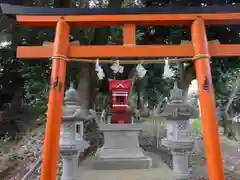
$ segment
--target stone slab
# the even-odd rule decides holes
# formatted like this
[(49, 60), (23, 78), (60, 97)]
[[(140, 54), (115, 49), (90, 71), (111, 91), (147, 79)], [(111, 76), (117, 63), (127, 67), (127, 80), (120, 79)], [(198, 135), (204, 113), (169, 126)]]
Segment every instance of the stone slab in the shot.
[(139, 142), (138, 138), (140, 131), (140, 125), (138, 124), (105, 124), (100, 126), (100, 130), (104, 133), (104, 144), (100, 153), (101, 154), (104, 150), (105, 149), (112, 149), (118, 151), (116, 150), (130, 149), (128, 150), (139, 148)]
[(140, 148), (137, 148), (133, 149), (117, 149), (119, 150), (113, 149), (115, 150), (109, 149), (105, 149), (104, 152), (101, 153), (101, 156), (100, 157), (97, 153), (95, 159), (95, 163), (93, 167), (95, 169), (142, 169), (151, 168), (152, 166), (152, 160), (150, 157), (146, 156), (145, 155), (144, 151)]
[(136, 158), (143, 158), (144, 156), (143, 150), (139, 147), (140, 148), (127, 148), (119, 149), (105, 148), (101, 148), (97, 154), (95, 155), (97, 156), (101, 159), (117, 159), (124, 158), (122, 159), (131, 158), (129, 159)]
[(128, 149), (139, 148), (138, 131), (115, 131), (113, 132), (104, 132), (104, 142), (103, 149)]
[(95, 163), (93, 165), (93, 169), (104, 170), (110, 170), (127, 169), (148, 169), (152, 167), (152, 160), (150, 157), (144, 156), (146, 157), (138, 158), (120, 158), (102, 159), (96, 159)]
[(109, 131), (141, 131), (143, 128), (142, 124), (100, 124), (99, 127), (100, 131), (106, 131), (104, 132)]
[(94, 166), (95, 169), (137, 169), (150, 168), (152, 164), (151, 158), (144, 155), (144, 151), (140, 148), (139, 143), (138, 136), (141, 129), (141, 124), (105, 124), (100, 127), (100, 129), (104, 134), (104, 144), (102, 148), (100, 148), (96, 154), (96, 162)]
[(92, 169), (92, 166), (95, 160), (94, 156), (90, 157), (83, 161), (80, 165), (79, 172), (79, 176), (78, 180), (96, 180), (94, 179), (101, 180), (173, 180), (173, 176), (172, 172), (165, 163), (161, 160), (159, 156), (152, 153), (147, 153), (146, 155), (150, 157), (153, 161), (153, 167), (149, 169), (134, 169), (114, 170), (96, 170)]

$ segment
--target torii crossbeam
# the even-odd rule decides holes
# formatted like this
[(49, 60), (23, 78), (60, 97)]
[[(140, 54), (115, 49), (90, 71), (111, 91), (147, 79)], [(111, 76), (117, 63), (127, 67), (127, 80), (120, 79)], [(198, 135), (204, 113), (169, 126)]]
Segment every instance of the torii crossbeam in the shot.
[[(240, 44), (208, 44), (206, 35), (205, 24), (240, 24), (240, 7), (227, 6), (223, 7), (189, 8), (183, 8), (179, 9), (173, 8), (163, 8), (123, 9), (90, 9), (68, 8), (61, 9), (45, 8), (36, 8), (5, 5), (1, 5), (2, 13), (9, 15), (16, 15), (17, 22), (24, 25), (33, 26), (56, 26), (55, 42), (51, 45), (45, 46), (39, 46), (17, 47), (17, 58), (48, 58), (52, 57), (52, 63), (51, 86), (49, 98), (46, 132), (44, 144), (44, 151), (41, 180), (55, 180), (59, 147), (59, 140), (62, 110), (61, 109), (63, 100), (66, 71), (66, 61), (62, 60), (66, 57), (87, 58), (100, 58), (119, 57), (123, 58), (140, 57), (175, 57), (200, 56), (195, 62), (196, 74), (198, 82), (198, 90), (201, 106), (201, 111), (205, 146), (207, 157), (208, 172), (210, 180), (224, 180), (222, 161), (218, 131), (218, 126), (210, 66), (210, 62), (208, 56), (240, 56)], [(171, 25), (187, 25), (191, 26), (191, 30), (192, 44), (178, 45), (136, 45), (136, 26), (149, 26), (156, 25), (162, 26)], [(111, 26), (123, 26), (123, 40), (124, 44), (119, 46), (74, 46), (69, 43), (70, 29), (70, 25), (82, 27)]]

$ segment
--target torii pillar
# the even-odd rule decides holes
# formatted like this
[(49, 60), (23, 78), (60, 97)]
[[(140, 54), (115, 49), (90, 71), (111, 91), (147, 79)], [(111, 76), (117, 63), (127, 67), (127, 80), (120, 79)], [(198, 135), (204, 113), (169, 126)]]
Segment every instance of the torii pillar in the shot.
[(50, 90), (47, 116), (46, 129), (44, 143), (43, 158), (42, 167), (41, 180), (55, 180), (56, 178), (57, 165), (59, 157), (59, 140), (61, 123), (62, 113), (62, 109), (64, 93), (65, 82), (66, 74), (66, 61), (61, 59), (61, 57), (67, 56), (68, 49), (69, 45), (69, 39), (70, 27), (65, 21), (61, 20), (57, 24), (56, 29), (55, 40), (53, 46), (53, 57), (57, 57), (59, 58), (52, 58), (52, 62), (51, 85)]
[(210, 180), (224, 180), (224, 176), (222, 162), (222, 158), (220, 146), (220, 141), (219, 137), (218, 124), (216, 113), (216, 107), (214, 95), (214, 91), (213, 87), (211, 74), (210, 61), (207, 57), (209, 54), (208, 45), (205, 27), (204, 21), (199, 18), (193, 22), (191, 28), (191, 33), (195, 56), (203, 56), (195, 60), (196, 73), (198, 85), (198, 91), (201, 107), (201, 113), (203, 128), (205, 148), (207, 156), (208, 174)]

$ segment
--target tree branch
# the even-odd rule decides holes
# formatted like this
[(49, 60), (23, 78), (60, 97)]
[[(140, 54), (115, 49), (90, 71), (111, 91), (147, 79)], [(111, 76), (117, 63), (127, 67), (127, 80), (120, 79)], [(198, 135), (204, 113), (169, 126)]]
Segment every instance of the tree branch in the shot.
[(238, 74), (234, 87), (234, 89), (232, 91), (229, 99), (225, 109), (225, 112), (228, 116), (228, 113), (227, 113), (235, 97), (237, 92), (238, 92), (240, 85), (240, 71), (239, 69)]

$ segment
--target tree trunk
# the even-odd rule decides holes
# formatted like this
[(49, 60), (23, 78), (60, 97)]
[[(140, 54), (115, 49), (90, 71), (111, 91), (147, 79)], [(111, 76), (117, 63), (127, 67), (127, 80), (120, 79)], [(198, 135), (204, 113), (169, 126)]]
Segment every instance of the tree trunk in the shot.
[(17, 89), (16, 92), (14, 94), (11, 105), (11, 112), (14, 112), (15, 113), (21, 110), (22, 109), (23, 101), (23, 97), (24, 91), (22, 87), (19, 87), (18, 91)]
[(227, 115), (223, 110), (222, 115), (222, 122), (223, 132), (224, 130), (223, 134), (226, 136), (227, 136), (229, 132), (228, 123), (228, 116)]
[(82, 107), (87, 108), (85, 109), (93, 108), (93, 104), (94, 92), (95, 87), (93, 87), (93, 83), (92, 68), (92, 64), (88, 63), (81, 63), (81, 67), (80, 72), (78, 75), (78, 90), (81, 103)]
[[(78, 90), (80, 97), (81, 102), (84, 108), (93, 108), (94, 103), (93, 102), (95, 98), (95, 94), (96, 76), (93, 75), (94, 71), (93, 72), (94, 66), (94, 64), (86, 64), (82, 63), (81, 66), (79, 76), (78, 86)], [(108, 42), (109, 31), (109, 27), (106, 27), (102, 28), (96, 28), (94, 34), (92, 41), (89, 43), (92, 45), (106, 45)], [(123, 0), (110, 0), (109, 3), (108, 8), (120, 8)]]

